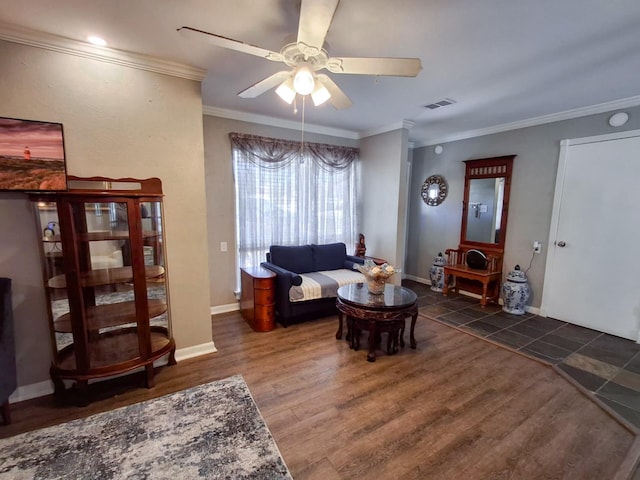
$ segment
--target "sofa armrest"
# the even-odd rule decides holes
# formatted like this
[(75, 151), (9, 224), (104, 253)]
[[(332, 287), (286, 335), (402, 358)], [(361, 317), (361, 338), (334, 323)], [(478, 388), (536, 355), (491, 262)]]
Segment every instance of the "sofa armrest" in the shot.
[(354, 270), (354, 265), (357, 264), (364, 264), (364, 258), (350, 255), (346, 255), (346, 258), (343, 265), (343, 268), (351, 270)]
[(283, 279), (291, 285), (299, 286), (302, 282), (302, 277), (298, 274), (285, 269), (274, 264), (269, 262), (262, 262), (261, 266), (270, 270), (278, 275), (279, 279), (279, 284)]

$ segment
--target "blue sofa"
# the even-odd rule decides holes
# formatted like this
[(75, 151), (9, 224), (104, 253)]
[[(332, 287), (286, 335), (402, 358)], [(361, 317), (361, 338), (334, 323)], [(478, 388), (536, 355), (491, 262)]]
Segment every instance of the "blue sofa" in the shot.
[[(364, 258), (347, 255), (345, 243), (334, 243), (321, 245), (285, 246), (272, 245), (267, 255), (267, 261), (260, 264), (276, 274), (275, 286), (276, 292), (276, 320), (285, 327), (290, 324), (337, 313), (335, 292), (340, 284), (364, 282), (363, 275), (353, 269), (355, 263), (364, 264)], [(305, 299), (302, 290), (304, 281), (306, 286), (310, 280), (316, 287), (316, 293), (322, 292), (321, 298)], [(333, 285), (331, 276), (338, 279)]]

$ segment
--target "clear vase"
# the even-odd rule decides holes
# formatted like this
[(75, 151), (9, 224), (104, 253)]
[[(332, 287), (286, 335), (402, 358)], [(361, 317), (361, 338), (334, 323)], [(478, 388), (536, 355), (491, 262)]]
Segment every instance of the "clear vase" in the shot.
[(384, 294), (385, 284), (386, 282), (384, 278), (371, 278), (367, 281), (369, 293), (376, 295)]

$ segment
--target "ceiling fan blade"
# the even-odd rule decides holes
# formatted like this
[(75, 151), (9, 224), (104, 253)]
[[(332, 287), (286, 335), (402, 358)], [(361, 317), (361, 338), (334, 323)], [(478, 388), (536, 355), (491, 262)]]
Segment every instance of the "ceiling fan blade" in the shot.
[(285, 81), (292, 76), (292, 71), (280, 71), (264, 79), (239, 93), (238, 96), (245, 98), (254, 98)]
[(177, 30), (183, 37), (199, 41), (206, 41), (216, 46), (233, 50), (268, 59), (274, 61), (282, 61), (283, 57), (280, 53), (271, 51), (266, 49), (218, 35), (189, 27), (183, 26)]
[(319, 74), (316, 78), (325, 86), (331, 95), (329, 100), (332, 105), (337, 109), (343, 109), (351, 107), (352, 103), (350, 99), (346, 95), (328, 76), (323, 74)]
[(335, 73), (370, 75), (416, 77), (422, 68), (420, 59), (416, 58), (375, 58), (342, 57), (344, 58), (329, 58), (326, 67), (330, 72)]
[(322, 48), (326, 35), (339, 2), (339, 0), (302, 0), (297, 40), (298, 45), (302, 53), (309, 56), (314, 56), (318, 54)]

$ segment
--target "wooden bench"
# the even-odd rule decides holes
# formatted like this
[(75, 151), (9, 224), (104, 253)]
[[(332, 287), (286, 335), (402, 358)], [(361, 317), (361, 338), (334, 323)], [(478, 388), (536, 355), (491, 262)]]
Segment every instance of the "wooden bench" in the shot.
[(500, 285), (502, 274), (502, 255), (483, 252), (487, 257), (487, 264), (485, 269), (480, 269), (472, 268), (467, 265), (467, 253), (469, 249), (457, 248), (459, 249), (447, 249), (445, 252), (447, 259), (447, 264), (443, 266), (445, 279), (443, 290), (443, 295), (448, 295), (451, 282), (455, 282), (452, 288), (456, 293), (460, 290), (467, 291), (481, 295), (480, 306), (485, 307), (490, 302), (498, 302), (500, 291)]

